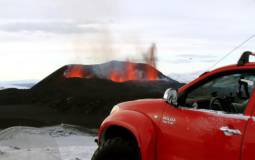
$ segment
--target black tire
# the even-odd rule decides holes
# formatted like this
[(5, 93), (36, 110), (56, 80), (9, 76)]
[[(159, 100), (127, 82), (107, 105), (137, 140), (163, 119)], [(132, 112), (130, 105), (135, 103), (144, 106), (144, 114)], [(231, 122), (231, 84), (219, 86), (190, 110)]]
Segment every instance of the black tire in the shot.
[(92, 160), (140, 160), (139, 155), (138, 147), (129, 143), (121, 138), (114, 138), (106, 141), (105, 143), (98, 147), (98, 148), (95, 152), (92, 158)]

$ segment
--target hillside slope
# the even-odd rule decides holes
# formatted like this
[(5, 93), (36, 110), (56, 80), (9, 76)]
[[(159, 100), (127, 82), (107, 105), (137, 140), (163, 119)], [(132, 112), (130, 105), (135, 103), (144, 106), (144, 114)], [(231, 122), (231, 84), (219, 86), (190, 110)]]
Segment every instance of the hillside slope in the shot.
[[(27, 123), (38, 126), (45, 125), (53, 125), (64, 122), (65, 123), (80, 125), (93, 128), (97, 127), (101, 122), (109, 113), (112, 107), (116, 104), (125, 101), (147, 98), (161, 98), (165, 90), (170, 87), (173, 88), (179, 88), (182, 84), (167, 77), (154, 68), (145, 64), (134, 64), (136, 67), (134, 72), (141, 76), (139, 78), (137, 75), (135, 80), (130, 80), (122, 82), (115, 82), (106, 75), (98, 74), (99, 71), (91, 72), (94, 70), (105, 70), (105, 72), (111, 73), (113, 64), (120, 66), (126, 66), (128, 62), (118, 62), (114, 61), (104, 64), (91, 66), (82, 65), (83, 71), (86, 72), (90, 71), (90, 75), (96, 75), (92, 77), (84, 76), (76, 76), (72, 77), (66, 76), (67, 72), (70, 72), (70, 66), (76, 66), (74, 65), (66, 65), (57, 70), (28, 90), (11, 89), (1, 90), (0, 93), (0, 115), (4, 115), (0, 126), (9, 123), (4, 123), (5, 119), (11, 122), (10, 125), (16, 125), (14, 121), (18, 121), (24, 125), (28, 125)], [(146, 68), (150, 68), (158, 76), (153, 80), (144, 78), (147, 72)], [(10, 105), (11, 110), (3, 106)], [(20, 107), (21, 104), (24, 107)]]

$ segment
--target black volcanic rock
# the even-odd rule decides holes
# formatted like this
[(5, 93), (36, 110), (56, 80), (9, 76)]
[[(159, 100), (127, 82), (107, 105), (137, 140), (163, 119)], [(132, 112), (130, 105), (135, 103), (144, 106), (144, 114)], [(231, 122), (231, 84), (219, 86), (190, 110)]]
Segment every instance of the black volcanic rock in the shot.
[[(155, 70), (158, 76), (156, 80), (148, 81), (150, 80), (136, 80), (117, 83), (108, 79), (110, 72), (113, 66), (126, 66), (126, 62), (113, 61), (100, 65), (82, 65), (83, 69), (84, 69), (91, 74), (96, 75), (92, 77), (80, 77), (68, 78), (65, 76), (70, 66), (69, 65), (62, 67), (41, 81), (29, 90), (8, 89), (0, 91), (0, 105), (16, 104), (18, 108), (20, 104), (29, 104), (29, 106), (34, 105), (40, 107), (24, 107), (25, 110), (17, 109), (18, 113), (15, 111), (16, 109), (9, 110), (8, 114), (13, 113), (13, 115), (18, 115), (19, 119), (25, 119), (24, 122), (30, 121), (41, 122), (37, 124), (44, 124), (48, 125), (60, 123), (69, 123), (93, 128), (97, 127), (101, 122), (109, 113), (113, 105), (114, 105), (120, 102), (145, 98), (158, 98), (162, 97), (165, 90), (170, 87), (173, 88), (178, 88), (183, 85), (167, 77), (157, 70), (145, 64), (135, 64), (135, 71), (143, 75), (144, 68), (149, 68)], [(4, 111), (3, 107), (1, 107), (0, 114), (5, 114), (7, 120), (12, 121)]]

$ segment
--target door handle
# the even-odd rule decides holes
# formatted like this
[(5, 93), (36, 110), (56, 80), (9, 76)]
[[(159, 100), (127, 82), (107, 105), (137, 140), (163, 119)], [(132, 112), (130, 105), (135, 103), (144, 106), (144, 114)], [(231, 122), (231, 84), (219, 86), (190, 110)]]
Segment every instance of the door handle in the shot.
[(236, 129), (231, 129), (227, 126), (224, 126), (220, 128), (220, 132), (221, 130), (224, 134), (226, 136), (241, 135), (242, 134), (240, 130)]

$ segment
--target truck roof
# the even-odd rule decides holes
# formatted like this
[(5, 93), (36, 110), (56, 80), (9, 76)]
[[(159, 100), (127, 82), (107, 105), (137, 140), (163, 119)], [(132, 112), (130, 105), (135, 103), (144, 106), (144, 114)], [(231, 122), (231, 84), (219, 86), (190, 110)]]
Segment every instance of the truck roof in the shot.
[(248, 52), (244, 52), (240, 58), (237, 64), (234, 64), (221, 67), (214, 70), (203, 73), (199, 78), (197, 78), (189, 83), (180, 88), (179, 92), (184, 90), (195, 83), (204, 79), (207, 77), (217, 73), (229, 71), (233, 71), (241, 69), (255, 69), (255, 62), (251, 62), (249, 61), (250, 56), (255, 56), (255, 54), (251, 52), (247, 51)]

